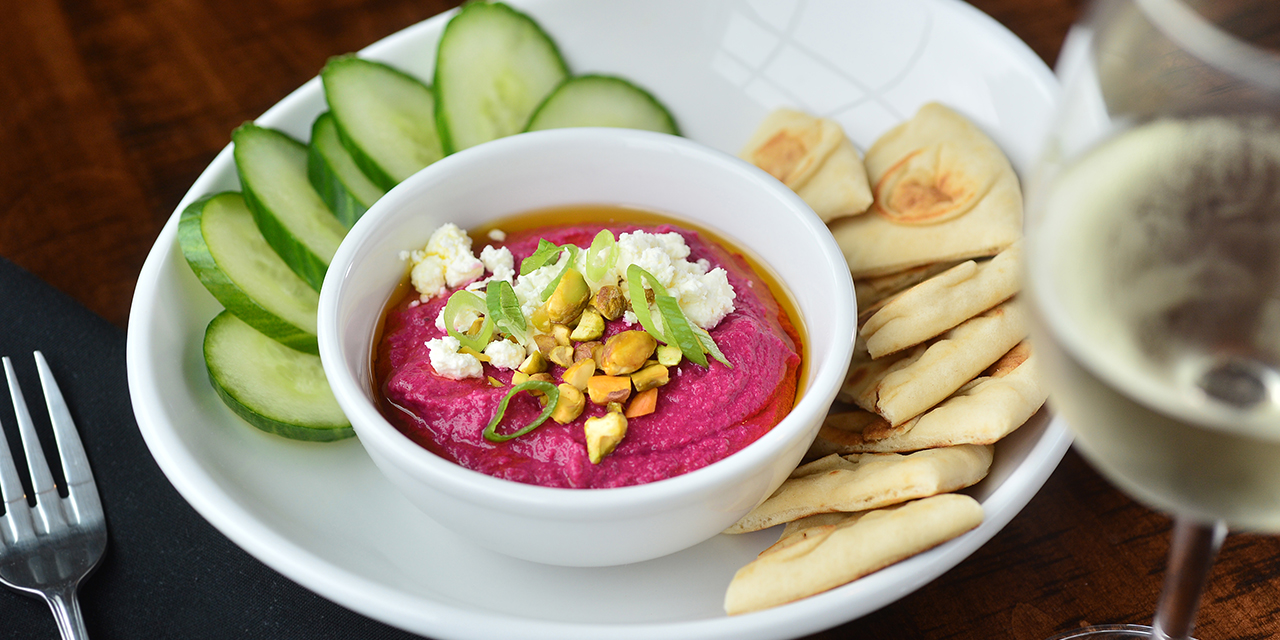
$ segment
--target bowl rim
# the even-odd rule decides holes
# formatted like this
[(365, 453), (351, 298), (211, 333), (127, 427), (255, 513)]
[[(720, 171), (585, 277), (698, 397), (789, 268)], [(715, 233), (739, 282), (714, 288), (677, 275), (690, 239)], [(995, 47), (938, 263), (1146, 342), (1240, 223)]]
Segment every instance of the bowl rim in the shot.
[[(856, 314), (852, 280), (844, 266), (846, 260), (824, 223), (800, 197), (768, 173), (736, 157), (682, 137), (639, 130), (584, 127), (523, 133), (495, 140), (448, 155), (407, 178), (374, 203), (349, 232), (335, 254), (321, 291), (318, 312), (319, 353), (334, 393), (366, 449), (372, 445), (399, 469), (411, 469), (413, 476), (454, 497), (464, 497), (473, 504), (541, 518), (591, 519), (638, 516), (637, 509), (655, 510), (706, 500), (729, 484), (755, 473), (828, 411), (852, 358)], [(392, 426), (366, 396), (343, 353), (337, 310), (356, 253), (376, 232), (382, 219), (414, 200), (423, 184), (439, 180), (460, 165), (462, 170), (485, 163), (486, 158), (559, 144), (595, 145), (620, 143), (640, 144), (646, 149), (661, 149), (732, 174), (770, 197), (816, 242), (813, 254), (834, 267), (836, 285), (825, 303), (831, 314), (831, 346), (820, 366), (812, 371), (801, 398), (784, 418), (760, 438), (721, 460), (681, 475), (632, 486), (592, 489), (549, 487), (498, 478), (466, 468), (429, 452)]]

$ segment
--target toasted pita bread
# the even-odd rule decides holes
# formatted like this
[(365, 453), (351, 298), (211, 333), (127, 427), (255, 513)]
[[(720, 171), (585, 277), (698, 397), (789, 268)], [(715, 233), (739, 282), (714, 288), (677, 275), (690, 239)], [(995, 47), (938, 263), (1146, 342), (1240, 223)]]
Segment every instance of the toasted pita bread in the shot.
[(740, 154), (742, 158), (760, 167), (791, 188), (825, 221), (865, 212), (871, 203), (872, 196), (866, 171), (857, 150), (847, 138), (839, 124), (829, 119), (818, 118), (790, 109), (778, 109), (766, 117)]
[(886, 132), (868, 151), (864, 159), (875, 199), (868, 214), (832, 222), (831, 229), (846, 258), (854, 279), (886, 274), (929, 263), (995, 255), (1020, 237), (1022, 226), (1022, 197), (1016, 173), (999, 147), (971, 122), (943, 105), (932, 103), (924, 105), (912, 119)]
[(918, 266), (902, 271), (880, 276), (859, 279), (854, 282), (860, 323), (869, 317), (895, 295), (959, 264), (956, 260)]
[(1024, 307), (1017, 297), (966, 321), (935, 339), (906, 351), (885, 358), (866, 360), (867, 353), (856, 347), (855, 357), (838, 396), (883, 417), (893, 426), (900, 425), (945, 399), (1009, 351), (1028, 335), (1028, 324)]
[(827, 158), (816, 174), (803, 186), (796, 190), (797, 194), (811, 207), (824, 222), (864, 213), (872, 202), (872, 196), (865, 168), (852, 142), (845, 138)]
[(1047, 389), (1037, 368), (1036, 359), (1028, 342), (1023, 341), (979, 377), (964, 386), (949, 398), (920, 416), (894, 428), (876, 414), (860, 410), (833, 413), (828, 416), (806, 457), (818, 459), (828, 455), (872, 452), (907, 452), (966, 444), (994, 444), (1018, 428), (1040, 409), (1047, 397)]
[(743, 533), (760, 530), (809, 516), (823, 513), (863, 511), (957, 490), (972, 485), (987, 475), (994, 451), (990, 446), (961, 445), (926, 450), (906, 455), (891, 453), (856, 454), (843, 457), (835, 454), (798, 467), (771, 496), (728, 529), (725, 533)]
[(763, 120), (738, 156), (764, 170), (795, 191), (802, 188), (818, 171), (821, 166), (845, 137), (842, 128), (833, 121), (814, 117), (798, 111), (783, 108), (773, 111)]
[(936, 336), (1015, 295), (1021, 287), (1021, 241), (1019, 240), (992, 259), (980, 262), (966, 261), (905, 291), (888, 302), (862, 324), (860, 331), (872, 358), (878, 358), (911, 347)]
[(828, 515), (813, 516), (815, 523), (800, 521), (788, 526), (789, 534), (735, 574), (727, 590), (724, 605), (727, 613), (733, 615), (764, 609), (793, 601), (843, 585), (901, 560), (929, 549), (977, 527), (983, 520), (982, 506), (971, 497), (961, 494), (943, 494), (887, 508), (833, 517)]

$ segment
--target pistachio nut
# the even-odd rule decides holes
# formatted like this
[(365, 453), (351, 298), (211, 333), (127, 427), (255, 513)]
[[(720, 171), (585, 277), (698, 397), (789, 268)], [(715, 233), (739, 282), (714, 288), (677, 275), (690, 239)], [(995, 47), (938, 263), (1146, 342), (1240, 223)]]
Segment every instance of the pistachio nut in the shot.
[(625, 436), (627, 429), (627, 419), (623, 414), (616, 412), (608, 412), (604, 416), (587, 418), (584, 428), (589, 459), (594, 464), (598, 464), (604, 457), (612, 452)]
[(645, 331), (633, 330), (627, 330), (614, 335), (605, 342), (599, 362), (600, 369), (607, 375), (623, 375), (631, 373), (639, 369), (654, 352), (657, 345), (656, 340)]
[(579, 319), (577, 327), (573, 330), (569, 337), (571, 341), (578, 343), (597, 340), (603, 335), (605, 324), (604, 319), (599, 312), (591, 308), (587, 308), (582, 313)]
[(557, 403), (550, 416), (554, 420), (561, 424), (566, 424), (578, 418), (585, 406), (585, 397), (581, 390), (569, 384), (561, 383), (558, 387), (559, 394)]
[(547, 300), (545, 305), (548, 317), (552, 323), (568, 324), (576, 320), (591, 299), (591, 293), (589, 285), (578, 271), (570, 267), (565, 269), (558, 285)]
[(542, 352), (536, 350), (529, 354), (519, 367), (517, 367), (517, 371), (530, 375), (540, 373), (546, 371), (548, 364), (546, 359)]
[(669, 371), (666, 366), (659, 364), (654, 364), (645, 367), (631, 374), (630, 378), (634, 387), (637, 392), (642, 392), (662, 386), (669, 382)]
[(656, 350), (657, 360), (660, 364), (670, 367), (678, 365), (682, 359), (683, 355), (679, 347), (675, 345), (659, 345)]
[(569, 384), (580, 390), (586, 390), (589, 379), (595, 374), (595, 361), (589, 358), (578, 361), (574, 363), (563, 372), (562, 379), (565, 383)]
[(570, 367), (573, 363), (573, 348), (568, 346), (557, 345), (547, 354), (547, 358), (552, 362), (562, 367)]
[(606, 319), (615, 320), (622, 316), (628, 307), (627, 302), (619, 286), (613, 285), (604, 285), (596, 292), (591, 302), (591, 306)]

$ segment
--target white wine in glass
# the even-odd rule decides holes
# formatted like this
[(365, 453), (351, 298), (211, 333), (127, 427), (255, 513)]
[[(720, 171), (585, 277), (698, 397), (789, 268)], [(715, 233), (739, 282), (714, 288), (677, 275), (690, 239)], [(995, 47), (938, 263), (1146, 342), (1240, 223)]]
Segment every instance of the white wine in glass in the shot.
[[(1113, 0), (1094, 3), (1066, 40), (1057, 71), (1064, 82), (1062, 101), (1029, 194), (1028, 288), (1035, 308), (1037, 342), (1045, 356), (1052, 403), (1076, 432), (1078, 450), (1112, 482), (1139, 500), (1176, 518), (1169, 570), (1152, 630), (1141, 631), (1160, 639), (1189, 637), (1203, 582), (1226, 527), (1280, 533), (1280, 52), (1280, 3), (1270, 0)], [(1112, 628), (1085, 637), (1132, 637), (1136, 630)]]

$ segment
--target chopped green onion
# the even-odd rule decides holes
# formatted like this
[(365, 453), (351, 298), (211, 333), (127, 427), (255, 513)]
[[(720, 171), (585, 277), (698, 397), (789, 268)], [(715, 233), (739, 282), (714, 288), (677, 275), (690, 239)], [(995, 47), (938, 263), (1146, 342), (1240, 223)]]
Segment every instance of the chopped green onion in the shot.
[(713, 339), (707, 331), (696, 325), (691, 325), (694, 333), (698, 339), (702, 348), (716, 360), (728, 367), (733, 369), (733, 365), (727, 359)]
[[(458, 340), (461, 346), (470, 348), (481, 353), (492, 337), (494, 326), (494, 321), (487, 313), (485, 301), (471, 291), (460, 290), (453, 293), (446, 304), (443, 314), (443, 318), (447, 333)], [(456, 330), (454, 323), (457, 317), (462, 311), (472, 311), (478, 316), (482, 316), (484, 320), (479, 334), (475, 336)]]
[(492, 280), (487, 283), (485, 301), (489, 318), (493, 318), (497, 330), (514, 338), (522, 345), (526, 343), (528, 338), (527, 324), (512, 285), (508, 282), (503, 280)]
[[(504, 442), (527, 434), (542, 424), (551, 414), (554, 410), (559, 398), (559, 390), (554, 384), (541, 380), (529, 380), (513, 386), (500, 402), (496, 413), (482, 432), (483, 437), (492, 442)], [(517, 393), (523, 391), (537, 391), (545, 394), (549, 398), (543, 411), (534, 421), (514, 432), (509, 434), (498, 434), (496, 430), (504, 415), (510, 399)]]
[[(707, 352), (716, 360), (728, 366), (732, 366), (706, 331), (688, 321), (677, 301), (653, 275), (638, 265), (632, 263), (627, 270), (628, 290), (632, 303), (632, 309), (644, 330), (663, 344), (676, 344), (686, 358), (704, 367), (708, 366), (706, 356)], [(663, 320), (665, 334), (658, 332), (645, 297), (644, 282), (647, 282), (654, 291), (656, 304)]]
[(564, 262), (564, 266), (553, 280), (544, 289), (541, 293), (541, 298), (544, 302), (548, 299), (558, 286), (567, 270), (571, 268), (576, 261), (579, 248), (573, 244), (568, 244), (561, 247), (562, 250), (568, 250), (569, 254), (568, 259)]
[(628, 288), (632, 309), (643, 329), (661, 343), (668, 344), (667, 337), (657, 330), (652, 318), (645, 294), (644, 281), (648, 280), (656, 295), (668, 295), (665, 289), (655, 277), (637, 264), (630, 264), (626, 272)]
[(538, 246), (534, 253), (521, 262), (520, 271), (520, 275), (526, 275), (542, 267), (549, 263), (554, 263), (554, 259), (560, 255), (561, 247), (558, 246), (545, 239), (540, 239)]
[(594, 238), (585, 256), (585, 275), (590, 282), (599, 282), (616, 264), (620, 253), (613, 235), (608, 229), (602, 229)]
[(663, 323), (671, 342), (677, 345), (688, 360), (705, 368), (709, 365), (699, 339), (696, 336), (691, 325), (680, 308), (677, 300), (671, 295), (658, 295), (655, 299), (655, 303), (663, 318)]

